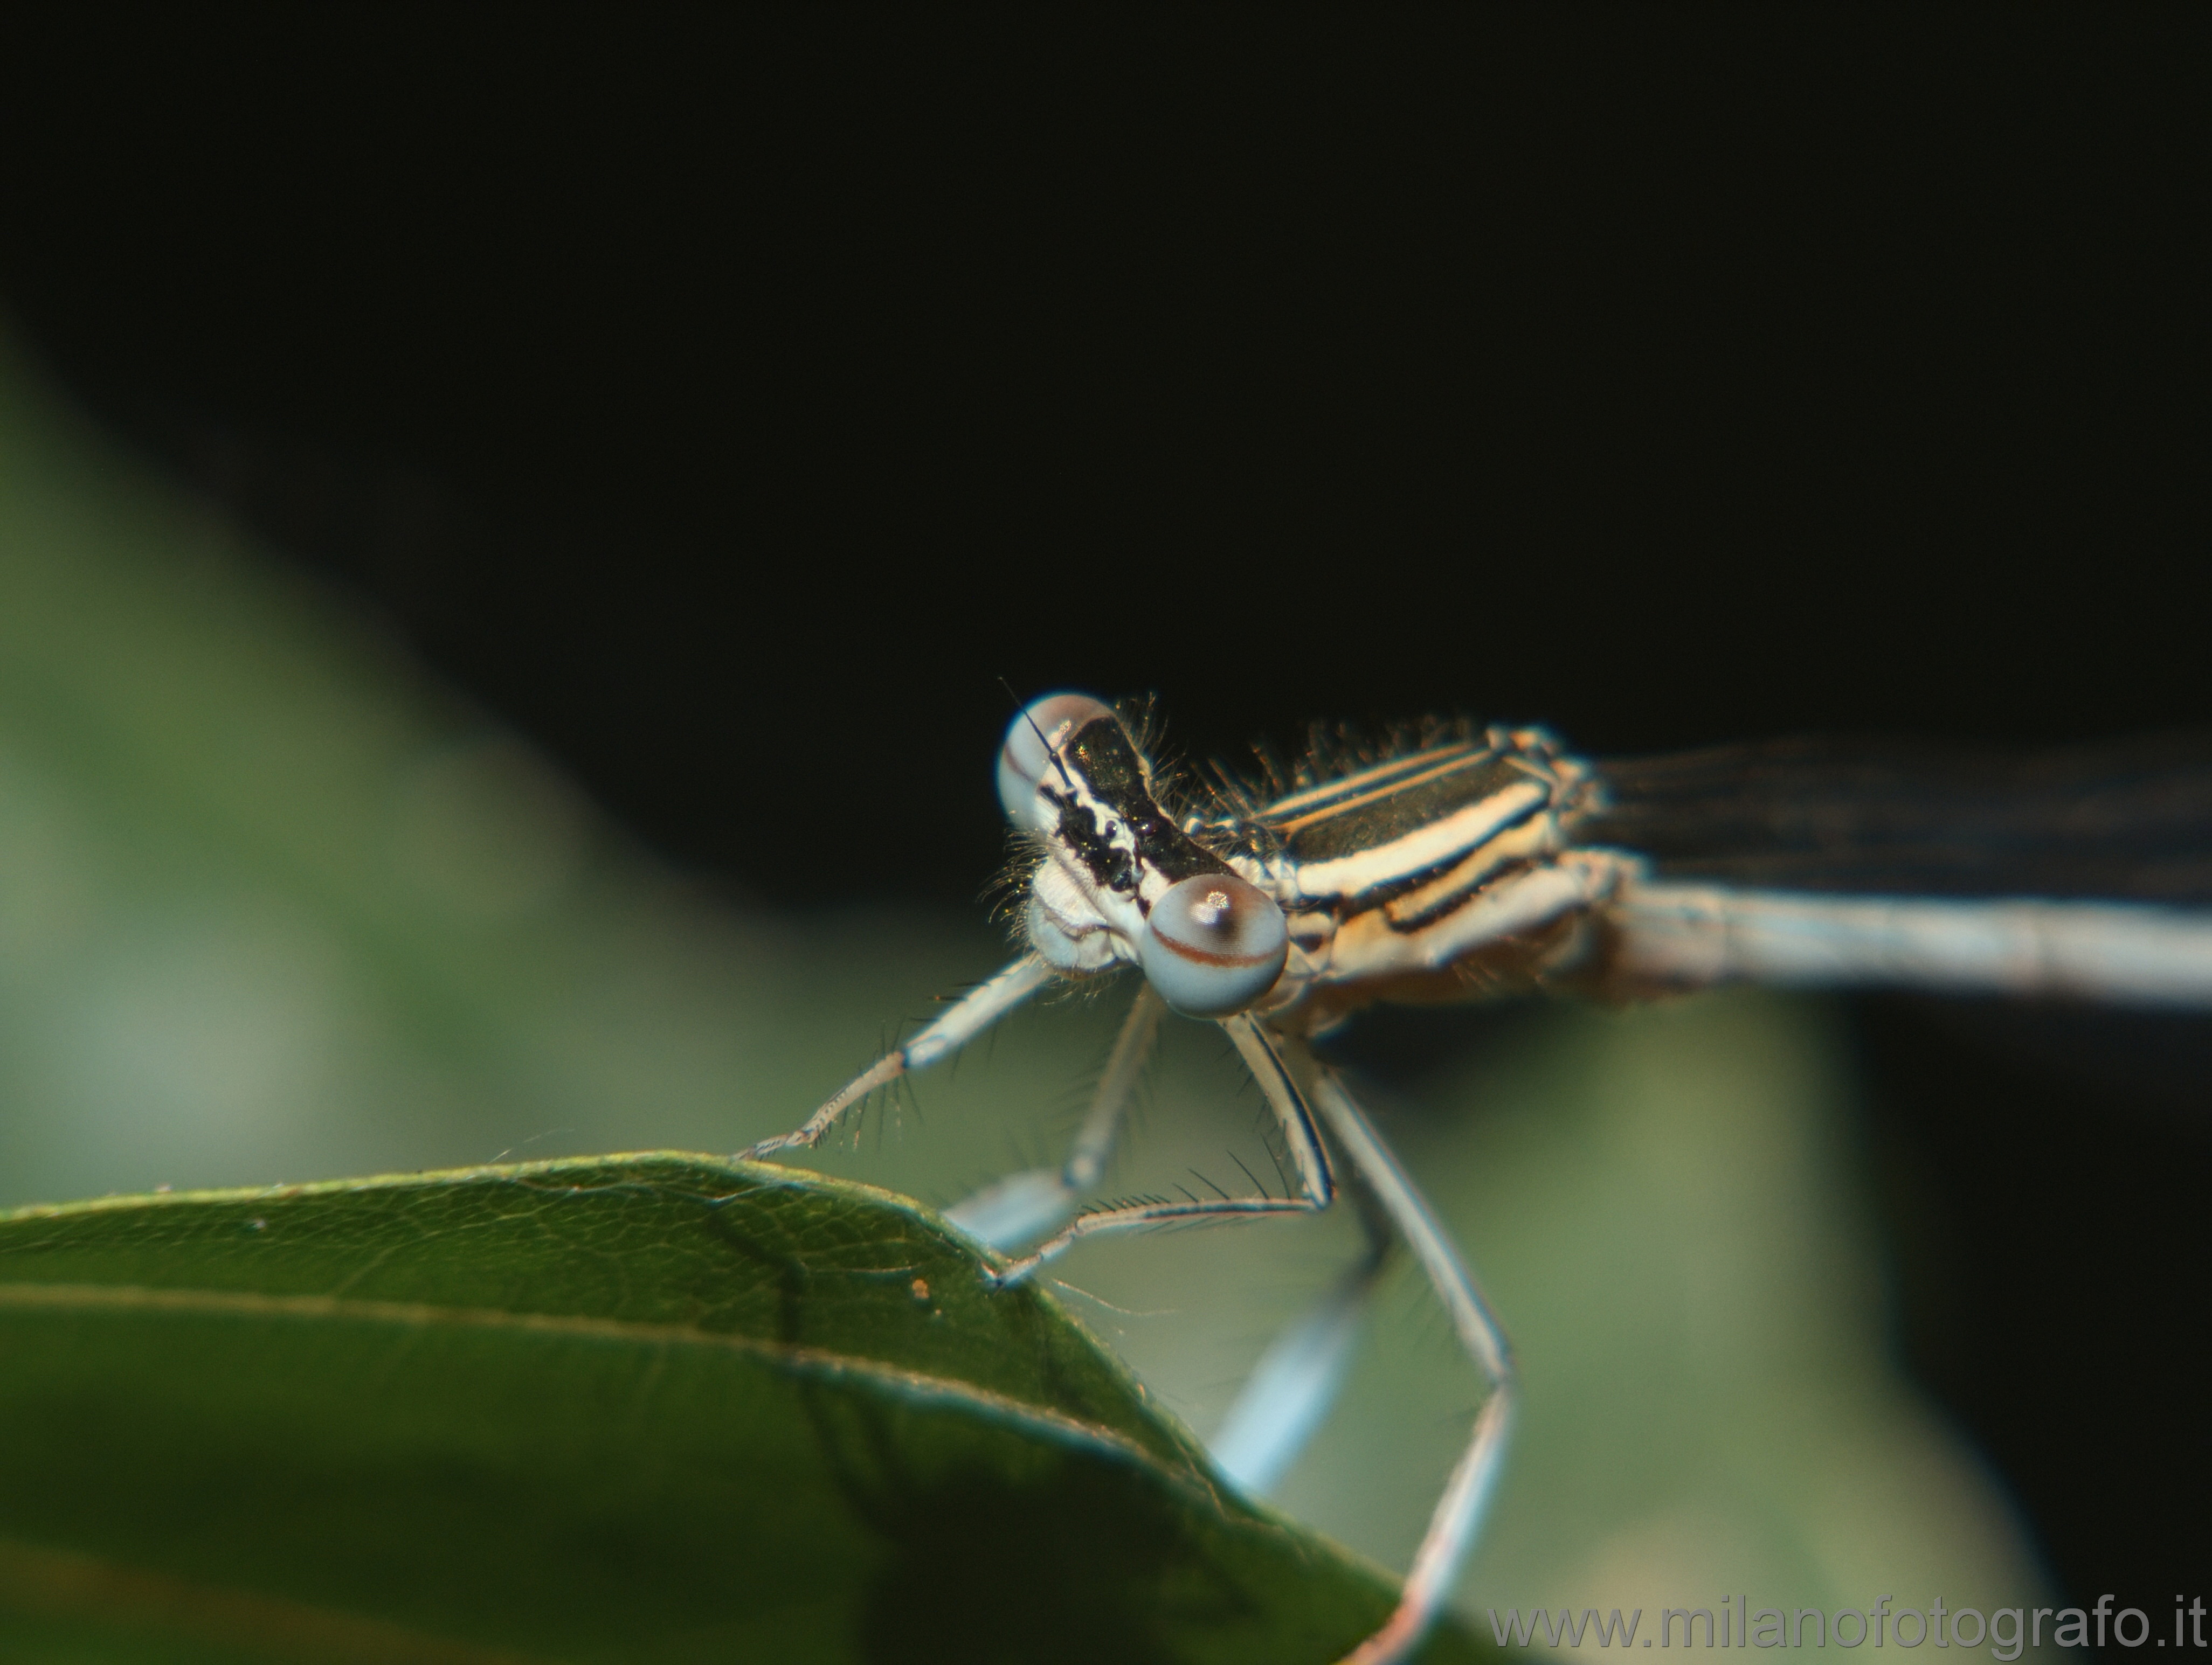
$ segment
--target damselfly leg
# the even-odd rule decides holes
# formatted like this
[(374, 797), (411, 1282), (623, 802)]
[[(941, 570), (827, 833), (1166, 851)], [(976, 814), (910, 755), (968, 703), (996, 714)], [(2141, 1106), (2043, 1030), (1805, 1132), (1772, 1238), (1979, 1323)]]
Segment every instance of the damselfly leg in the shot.
[(1265, 1032), (1248, 1016), (1239, 1015), (1220, 1022), (1263, 1092), (1287, 1147), (1297, 1180), (1297, 1195), (1228, 1196), (1140, 1203), (1081, 1214), (1030, 1252), (999, 1270), (995, 1280), (1002, 1285), (1017, 1281), (1087, 1237), (1172, 1224), (1312, 1213), (1328, 1208), (1334, 1196), (1334, 1178), (1311, 1107)]
[(1388, 1214), (1356, 1169), (1340, 1172), (1343, 1191), (1354, 1207), (1363, 1229), (1364, 1252), (1305, 1316), (1285, 1329), (1267, 1347), (1208, 1444), (1218, 1468), (1251, 1496), (1271, 1495), (1334, 1407), (1360, 1340), (1372, 1303), (1398, 1242)]
[(1504, 1333), (1452, 1241), (1360, 1109), (1333, 1073), (1322, 1069), (1314, 1077), (1314, 1100), (1339, 1147), (1383, 1208), (1450, 1315), (1458, 1339), (1491, 1385), (1468, 1443), (1439, 1498), (1407, 1577), (1397, 1607), (1385, 1625), (1348, 1656), (1345, 1665), (1382, 1665), (1399, 1659), (1414, 1645), (1445, 1600), (1493, 1492), (1510, 1428), (1514, 1395), (1511, 1355)]
[(1168, 1008), (1148, 984), (1140, 989), (1121, 1027), (1068, 1156), (1059, 1168), (1040, 1167), (1013, 1174), (979, 1190), (947, 1211), (947, 1218), (988, 1246), (1006, 1252), (1028, 1245), (1066, 1226), (1103, 1178), (1158, 1036), (1160, 1019)]
[(782, 1150), (817, 1147), (844, 1116), (872, 1094), (903, 1075), (947, 1057), (1030, 998), (1054, 978), (1053, 970), (1035, 955), (1024, 955), (970, 992), (909, 1041), (885, 1053), (878, 1061), (828, 1099), (797, 1129), (757, 1142), (737, 1155), (739, 1160), (759, 1160)]

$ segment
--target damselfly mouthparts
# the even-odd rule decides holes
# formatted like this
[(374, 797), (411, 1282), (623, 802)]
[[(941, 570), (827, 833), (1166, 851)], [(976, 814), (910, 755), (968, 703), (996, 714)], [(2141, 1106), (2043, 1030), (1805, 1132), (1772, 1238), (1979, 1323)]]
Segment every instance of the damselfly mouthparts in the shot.
[[(1348, 1656), (1365, 1665), (1403, 1658), (1447, 1595), (1493, 1488), (1512, 1411), (1512, 1365), (1503, 1332), (1455, 1247), (1335, 1072), (1312, 1050), (1311, 1040), (1370, 1002), (1446, 1002), (1539, 990), (1621, 999), (1743, 978), (1805, 987), (1875, 984), (2188, 1007), (2212, 1007), (2212, 769), (2174, 770), (2155, 759), (2055, 760), (1956, 774), (1821, 748), (1769, 748), (1595, 766), (1568, 754), (1542, 730), (1438, 725), (1380, 748), (1324, 748), (1259, 787), (1224, 776), (1182, 802), (1170, 799), (1123, 717), (1086, 695), (1037, 699), (1009, 728), (998, 760), (999, 792), (1029, 861), (1022, 955), (831, 1098), (801, 1128), (751, 1147), (749, 1159), (817, 1142), (871, 1091), (949, 1055), (1049, 984), (1135, 966), (1144, 978), (1068, 1159), (990, 1185), (951, 1211), (953, 1220), (1002, 1254), (998, 1281), (1019, 1281), (1083, 1238), (1182, 1221), (1313, 1214), (1347, 1190), (1366, 1231), (1367, 1252), (1317, 1309), (1269, 1348), (1212, 1444), (1222, 1473), (1256, 1492), (1285, 1471), (1332, 1403), (1389, 1248), (1401, 1241), (1421, 1266), (1488, 1388), (1388, 1621)], [(1100, 1179), (1164, 1012), (1218, 1023), (1264, 1094), (1291, 1161), (1287, 1192), (1084, 1207)]]

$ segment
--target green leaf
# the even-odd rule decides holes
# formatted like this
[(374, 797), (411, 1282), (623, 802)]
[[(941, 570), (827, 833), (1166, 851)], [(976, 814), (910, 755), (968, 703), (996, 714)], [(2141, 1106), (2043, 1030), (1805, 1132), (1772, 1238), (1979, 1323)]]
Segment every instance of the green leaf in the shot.
[[(972, 1250), (934, 1217), (887, 1193), (785, 1169), (651, 1153), (247, 1191), (129, 1197), (0, 1214), (0, 1608), (21, 1657), (81, 1660), (672, 1661), (1330, 1661), (1376, 1624), (1393, 1599), (1384, 1576), (1220, 1488), (1192, 1438), (1045, 1292), (989, 1289)], [(1476, 1646), (1460, 1631), (1435, 1638), (1425, 1659), (1473, 1657)]]

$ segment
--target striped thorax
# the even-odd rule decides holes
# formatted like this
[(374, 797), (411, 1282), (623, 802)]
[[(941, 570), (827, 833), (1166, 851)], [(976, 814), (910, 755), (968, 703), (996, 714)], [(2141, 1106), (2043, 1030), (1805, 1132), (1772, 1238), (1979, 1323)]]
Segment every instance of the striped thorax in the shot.
[[(1593, 954), (1589, 909), (1611, 893), (1633, 863), (1620, 853), (1572, 849), (1571, 828), (1598, 801), (1592, 772), (1540, 729), (1449, 730), (1413, 748), (1258, 801), (1249, 790), (1226, 784), (1206, 808), (1178, 819), (1160, 806), (1149, 762), (1113, 710), (1079, 695), (1039, 700), (1014, 725), (1001, 758), (1000, 782), (1012, 820), (1035, 835), (1042, 856), (1031, 879), (1027, 926), (1030, 943), (1054, 968), (1075, 975), (1123, 965), (1172, 966), (1194, 923), (1178, 886), (1241, 929), (1233, 948), (1243, 964), (1261, 964), (1280, 936), (1279, 973), (1257, 987), (1244, 978), (1243, 1007), (1191, 1002), (1163, 987), (1170, 1005), (1205, 1016), (1250, 1008), (1277, 1027), (1312, 1033), (1373, 1000), (1439, 1002), (1528, 986), (1573, 972)], [(1242, 879), (1254, 899), (1216, 881)]]

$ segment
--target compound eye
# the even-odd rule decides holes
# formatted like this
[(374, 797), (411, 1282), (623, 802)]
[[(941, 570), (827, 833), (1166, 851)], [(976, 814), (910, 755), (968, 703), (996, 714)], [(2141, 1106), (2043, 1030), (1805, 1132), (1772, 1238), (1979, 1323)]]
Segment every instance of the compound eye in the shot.
[(1043, 697), (1031, 703), (1009, 726), (996, 766), (998, 790), (1008, 819), (1018, 829), (1041, 833), (1050, 832), (1058, 822), (1038, 796), (1038, 785), (1048, 775), (1056, 775), (1051, 756), (1079, 730), (1097, 717), (1113, 717), (1110, 708), (1090, 696), (1065, 693)]
[(1170, 887), (1152, 907), (1139, 946), (1140, 964), (1150, 984), (1170, 1007), (1187, 1016), (1218, 1019), (1242, 1011), (1266, 995), (1277, 981), (1286, 962), (1288, 939), (1285, 918), (1273, 900), (1258, 888), (1232, 874), (1220, 873), (1188, 878)]

